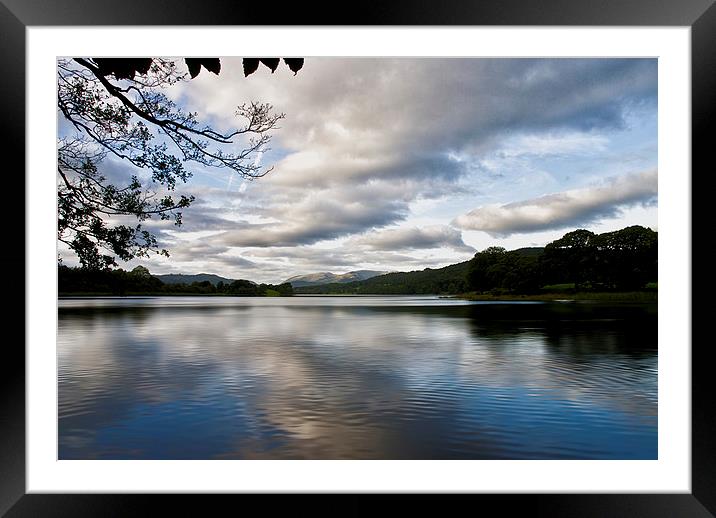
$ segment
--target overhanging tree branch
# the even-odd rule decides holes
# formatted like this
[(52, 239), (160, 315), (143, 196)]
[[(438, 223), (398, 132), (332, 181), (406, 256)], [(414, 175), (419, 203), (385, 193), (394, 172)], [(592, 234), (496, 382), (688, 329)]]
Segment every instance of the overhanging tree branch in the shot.
[[(195, 197), (182, 195), (177, 200), (171, 194), (178, 181), (186, 182), (193, 174), (185, 165), (196, 164), (212, 168), (227, 168), (247, 179), (259, 178), (271, 171), (272, 167), (262, 170), (252, 158), (258, 153), (267, 151), (271, 135), (284, 115), (273, 113), (271, 104), (254, 102), (239, 104), (234, 115), (245, 120), (244, 124), (223, 132), (199, 122), (197, 113), (182, 110), (165, 93), (165, 89), (188, 78), (186, 73), (178, 70), (175, 60), (152, 58), (114, 59), (106, 58), (73, 58), (58, 61), (58, 111), (76, 132), (58, 137), (58, 240), (68, 245), (77, 255), (84, 267), (101, 268), (117, 265), (113, 256), (100, 253), (100, 248), (109, 251), (126, 260), (153, 252), (167, 255), (166, 250), (158, 249), (156, 237), (140, 226), (112, 225), (111, 217), (131, 216), (141, 221), (157, 216), (161, 219), (173, 219), (176, 225), (182, 224), (182, 210), (190, 205)], [(123, 160), (139, 171), (121, 186), (101, 172), (108, 156)], [(218, 75), (221, 68), (218, 58), (186, 58), (190, 76), (195, 77), (202, 67)], [(303, 60), (284, 58), (294, 74), (302, 66)], [(279, 58), (261, 58), (263, 63), (274, 71)]]

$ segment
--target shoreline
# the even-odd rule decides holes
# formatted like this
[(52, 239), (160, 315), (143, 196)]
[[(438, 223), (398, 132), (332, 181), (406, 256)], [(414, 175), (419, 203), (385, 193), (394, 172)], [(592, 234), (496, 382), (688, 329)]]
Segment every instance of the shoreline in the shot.
[(321, 294), (269, 295), (244, 295), (217, 293), (189, 293), (177, 292), (171, 293), (131, 292), (123, 294), (91, 292), (59, 293), (57, 299), (68, 298), (119, 297), (159, 297), (163, 296), (176, 297), (231, 297), (252, 298), (275, 297), (338, 297), (395, 296), (435, 296), (442, 299), (451, 299), (475, 301), (537, 301), (552, 302), (557, 301), (568, 302), (572, 301), (617, 302), (658, 302), (658, 293), (654, 291), (640, 291), (638, 292), (577, 292), (573, 293), (561, 292), (534, 294), (482, 294), (474, 293), (452, 294), (332, 294), (329, 293)]
[(584, 301), (607, 302), (658, 302), (658, 293), (655, 291), (637, 291), (635, 292), (582, 292), (568, 293), (564, 292), (558, 293), (524, 294), (525, 295), (513, 294), (503, 294), (499, 295), (489, 294), (468, 293), (453, 295), (447, 295), (443, 298), (452, 298), (464, 300), (487, 301)]

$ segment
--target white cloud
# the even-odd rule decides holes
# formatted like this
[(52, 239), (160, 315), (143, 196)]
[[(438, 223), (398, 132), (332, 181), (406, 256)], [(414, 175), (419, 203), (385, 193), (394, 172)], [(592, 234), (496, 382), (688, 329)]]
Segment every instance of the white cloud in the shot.
[(582, 224), (601, 218), (612, 216), (622, 208), (637, 204), (653, 202), (657, 195), (657, 170), (610, 178), (599, 185), (587, 188), (569, 190), (518, 202), (501, 205), (488, 205), (477, 208), (455, 219), (454, 225), (465, 230), (480, 230), (494, 235), (505, 236), (514, 233), (564, 228)]
[(460, 231), (445, 225), (431, 225), (420, 228), (414, 227), (381, 230), (352, 238), (347, 244), (374, 250), (383, 250), (388, 251), (439, 248), (449, 248), (459, 252), (473, 253), (474, 249), (464, 243)]
[[(600, 136), (586, 134), (593, 129), (620, 127), (624, 122), (625, 110), (633, 100), (656, 96), (656, 60), (584, 59), (425, 59), (307, 58), (303, 69), (296, 76), (280, 68), (274, 75), (263, 69), (244, 79), (239, 59), (223, 59), (219, 78), (208, 73), (178, 87), (172, 94), (211, 115), (222, 125), (236, 124), (233, 115), (235, 106), (248, 100), (267, 101), (286, 114), (273, 144), (287, 151), (266, 182), (311, 186), (364, 181), (369, 178), (403, 177), (422, 178), (442, 174), (460, 174), (446, 157), (446, 152), (483, 152), (501, 144), (503, 138), (517, 136), (517, 142), (536, 152), (565, 152), (599, 142)], [(272, 160), (269, 152), (264, 161)]]

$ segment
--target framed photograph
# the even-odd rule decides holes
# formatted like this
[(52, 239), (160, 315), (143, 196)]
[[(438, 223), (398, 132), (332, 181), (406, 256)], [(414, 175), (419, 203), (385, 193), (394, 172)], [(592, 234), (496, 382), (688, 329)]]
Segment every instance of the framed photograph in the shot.
[(173, 5), (116, 5), (4, 1), (0, 13), (7, 149), (26, 149), (16, 214), (24, 213), (25, 257), (8, 252), (7, 267), (25, 274), (25, 340), (5, 366), (1, 512), (11, 516), (121, 512), (141, 493), (421, 493), (502, 494), (500, 506), (528, 505), (542, 514), (573, 516), (711, 516), (716, 510), (712, 404), (708, 396), (708, 356), (693, 334), (692, 237), (701, 219), (692, 214), (693, 171), (706, 161), (706, 135), (714, 120), (716, 7), (708, 0), (668, 7), (644, 0), (626, 3), (553, 2), (536, 11), (519, 2), (473, 4), (462, 1), (422, 10), (401, 2), (357, 14), (352, 27), (302, 13), (210, 2), (181, 11)]

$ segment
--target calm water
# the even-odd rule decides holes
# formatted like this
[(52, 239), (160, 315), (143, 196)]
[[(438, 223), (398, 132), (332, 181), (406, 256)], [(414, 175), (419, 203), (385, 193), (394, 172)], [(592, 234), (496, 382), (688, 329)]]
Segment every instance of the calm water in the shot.
[(653, 459), (657, 457), (657, 305), (610, 305), (575, 303), (473, 303), (428, 297), (318, 297), (262, 298), (151, 297), (135, 298), (64, 299), (59, 301), (58, 357), (59, 371), (59, 458), (64, 459), (330, 459), (345, 458), (372, 459)]

